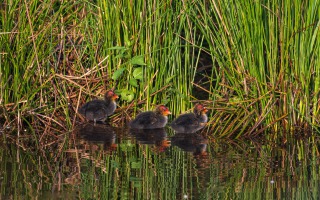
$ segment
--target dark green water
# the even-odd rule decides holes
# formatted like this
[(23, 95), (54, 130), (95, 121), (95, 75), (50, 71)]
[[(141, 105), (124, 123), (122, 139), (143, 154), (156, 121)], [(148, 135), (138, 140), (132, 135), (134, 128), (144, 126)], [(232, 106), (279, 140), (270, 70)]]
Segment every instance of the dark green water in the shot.
[(176, 135), (169, 129), (133, 132), (100, 125), (95, 126), (88, 124), (77, 127), (73, 132), (32, 134), (27, 131), (20, 135), (20, 140), (13, 134), (7, 135), (3, 132), (0, 151), (0, 185), (1, 199), (255, 199), (319, 199), (320, 178), (319, 157), (319, 139), (314, 137), (298, 137), (294, 133), (290, 134), (281, 133), (277, 135), (280, 141), (276, 143), (268, 141), (265, 137), (253, 140), (229, 140), (206, 137), (200, 133), (191, 135)]

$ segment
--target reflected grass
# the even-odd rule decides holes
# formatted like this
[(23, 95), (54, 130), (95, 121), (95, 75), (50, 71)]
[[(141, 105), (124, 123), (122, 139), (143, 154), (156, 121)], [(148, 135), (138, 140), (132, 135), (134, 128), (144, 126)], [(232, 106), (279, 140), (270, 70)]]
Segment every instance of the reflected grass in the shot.
[[(206, 156), (196, 156), (192, 153), (184, 151), (174, 144), (165, 151), (161, 151), (154, 145), (137, 143), (135, 139), (119, 130), (117, 134), (117, 148), (111, 150), (96, 142), (91, 142), (71, 133), (66, 135), (64, 141), (70, 141), (66, 144), (61, 142), (58, 146), (63, 146), (63, 153), (52, 153), (41, 156), (32, 149), (23, 149), (25, 141), (21, 141), (18, 146), (8, 141), (6, 145), (2, 143), (0, 152), (1, 158), (0, 172), (2, 179), (0, 187), (2, 197), (28, 198), (40, 198), (55, 195), (62, 197), (84, 198), (151, 199), (178, 199), (186, 196), (190, 199), (214, 198), (218, 199), (233, 198), (256, 199), (261, 197), (274, 198), (296, 197), (305, 198), (317, 197), (318, 193), (319, 172), (318, 147), (319, 138), (311, 137), (305, 137), (297, 139), (290, 136), (301, 133), (278, 133), (284, 136), (288, 136), (287, 140), (276, 143), (271, 143), (272, 138), (260, 138), (255, 141), (241, 140), (230, 140), (214, 138), (209, 138)], [(264, 133), (272, 137), (273, 134)]]

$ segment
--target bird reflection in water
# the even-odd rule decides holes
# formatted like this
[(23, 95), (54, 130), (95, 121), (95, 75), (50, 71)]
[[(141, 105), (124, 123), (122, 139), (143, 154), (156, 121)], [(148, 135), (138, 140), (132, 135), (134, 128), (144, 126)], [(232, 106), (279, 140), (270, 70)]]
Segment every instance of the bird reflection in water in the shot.
[(108, 171), (105, 165), (104, 155), (108, 156), (115, 150), (117, 146), (115, 142), (116, 138), (115, 132), (111, 126), (105, 124), (97, 123), (86, 123), (80, 125), (76, 127), (74, 131), (75, 141), (76, 146), (66, 150), (67, 155), (65, 160), (66, 164), (70, 170), (65, 176), (64, 182), (72, 185), (81, 183), (81, 170), (85, 168), (80, 167), (81, 163), (81, 160), (90, 160), (95, 167), (100, 168), (104, 171)]
[(155, 147), (156, 151), (161, 152), (166, 151), (169, 146), (171, 145), (169, 140), (167, 140), (167, 134), (164, 128), (159, 128), (157, 129), (130, 129), (129, 132), (132, 136), (134, 136), (138, 143), (143, 144), (151, 145), (155, 145)]
[(172, 145), (176, 146), (182, 149), (183, 151), (188, 152), (192, 152), (194, 156), (201, 156), (199, 157), (207, 156), (207, 151), (206, 153), (208, 140), (203, 136), (196, 133), (191, 133), (193, 134), (187, 133), (189, 134), (182, 133), (178, 133), (174, 135), (171, 140)]
[(86, 146), (90, 146), (91, 151), (92, 150), (101, 150), (101, 144), (102, 146), (102, 150), (111, 152), (112, 151), (116, 150), (117, 146), (115, 142), (116, 138), (116, 135), (114, 130), (112, 126), (104, 124), (99, 124), (87, 123), (82, 125), (80, 129), (78, 131), (79, 136), (82, 141), (88, 145), (84, 145)]

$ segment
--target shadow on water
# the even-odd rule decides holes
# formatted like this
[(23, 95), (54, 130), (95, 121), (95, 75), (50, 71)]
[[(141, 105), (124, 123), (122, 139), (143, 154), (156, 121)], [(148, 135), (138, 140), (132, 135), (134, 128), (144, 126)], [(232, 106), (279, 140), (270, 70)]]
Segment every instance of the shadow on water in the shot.
[(167, 133), (165, 129), (164, 128), (160, 128), (158, 129), (145, 129), (147, 130), (131, 129), (129, 130), (129, 134), (135, 138), (137, 142), (137, 143), (141, 144), (154, 145), (156, 150), (161, 152), (167, 150), (168, 147), (170, 147), (170, 142), (167, 137)]
[[(100, 150), (109, 151), (117, 150), (116, 149), (117, 145), (116, 144), (116, 135), (113, 127), (109, 125), (103, 124), (98, 124), (87, 123), (80, 125), (75, 133), (78, 134), (79, 142), (80, 143), (82, 142), (86, 144), (91, 147), (95, 147)], [(101, 146), (102, 149), (99, 149), (98, 146)]]
[[(65, 150), (66, 158), (64, 161), (70, 170), (69, 173), (65, 173), (64, 183), (72, 185), (81, 185), (82, 181), (87, 179), (89, 177), (84, 177), (83, 171), (90, 171), (90, 167), (99, 168), (102, 172), (106, 173), (108, 169), (104, 162), (103, 158), (112, 154), (117, 149), (116, 138), (116, 134), (114, 129), (112, 126), (105, 124), (101, 123), (94, 124), (90, 123), (79, 124), (71, 134), (71, 140), (72, 144)], [(95, 173), (94, 176), (96, 178), (97, 175)]]
[(216, 138), (206, 137), (199, 133), (192, 134), (174, 133), (171, 129), (137, 130), (118, 129), (105, 124), (95, 124), (86, 123), (78, 126), (71, 132), (60, 135), (56, 143), (49, 142), (38, 146), (28, 146), (34, 136), (27, 131), (19, 139), (10, 137), (15, 133), (2, 134), (0, 153), (0, 185), (1, 199), (150, 199), (305, 199), (318, 199), (319, 195), (318, 189), (320, 180), (319, 153), (319, 137), (299, 137), (294, 133), (286, 134), (282, 133), (278, 135), (279, 142), (273, 142), (274, 138), (268, 139), (270, 133), (265, 133), (265, 137), (257, 138), (253, 140), (220, 140)]
[(188, 134), (182, 133), (178, 133), (172, 137), (172, 141), (171, 139), (173, 145), (178, 147), (182, 149), (183, 151), (188, 152), (192, 152), (194, 156), (199, 156), (197, 155), (203, 156), (207, 155), (207, 152), (206, 152), (208, 140), (201, 135), (196, 133), (186, 133)]

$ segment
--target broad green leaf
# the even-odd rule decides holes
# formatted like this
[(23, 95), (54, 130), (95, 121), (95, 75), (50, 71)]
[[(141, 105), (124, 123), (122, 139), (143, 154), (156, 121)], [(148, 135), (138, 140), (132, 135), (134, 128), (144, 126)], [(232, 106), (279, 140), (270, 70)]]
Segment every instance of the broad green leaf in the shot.
[(123, 73), (123, 72), (125, 69), (126, 68), (121, 68), (117, 70), (116, 70), (112, 76), (112, 78), (113, 80), (117, 80)]
[(125, 45), (126, 47), (130, 47), (133, 43), (134, 42), (127, 39), (125, 39)]
[(125, 100), (129, 102), (131, 102), (132, 101), (134, 97), (134, 93), (132, 91), (126, 90), (122, 90), (121, 95), (121, 99)]
[(130, 144), (126, 143), (122, 143), (118, 146), (120, 146), (121, 151), (124, 151), (128, 152), (132, 151), (133, 147), (133, 145), (129, 143)]
[(132, 58), (130, 62), (132, 65), (146, 65), (144, 61), (144, 57), (142, 56), (136, 56)]
[(135, 87), (138, 87), (138, 83), (136, 79), (133, 78), (129, 80), (129, 84)]
[(134, 69), (133, 73), (133, 77), (136, 79), (142, 80), (143, 78), (143, 68), (142, 67), (138, 67)]

